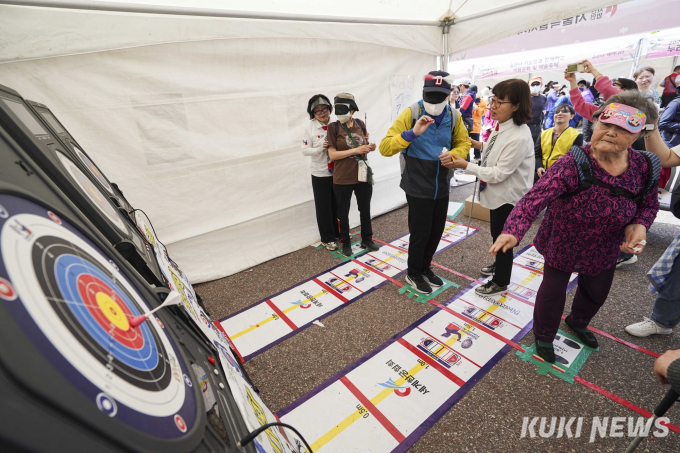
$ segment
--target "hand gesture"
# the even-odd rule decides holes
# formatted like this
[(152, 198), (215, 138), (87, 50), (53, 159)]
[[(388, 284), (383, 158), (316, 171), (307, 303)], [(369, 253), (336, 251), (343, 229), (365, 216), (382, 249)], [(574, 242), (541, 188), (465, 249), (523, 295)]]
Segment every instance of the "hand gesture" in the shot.
[(413, 130), (416, 136), (420, 135), (428, 128), (430, 124), (434, 123), (434, 119), (426, 115), (423, 115), (423, 116), (419, 118), (415, 125), (414, 124)]
[(567, 69), (565, 69), (564, 72), (564, 77), (571, 85), (572, 81), (575, 85), (576, 83), (576, 74), (567, 72)]
[(680, 357), (680, 350), (668, 350), (663, 354), (657, 358), (654, 364), (654, 372), (659, 382), (663, 385), (669, 384), (667, 377), (667, 371), (670, 364)]
[(439, 157), (441, 164), (447, 168), (454, 168), (453, 165), (454, 160), (453, 160), (452, 156), (449, 152), (443, 151), (442, 152), (439, 156)]
[(545, 172), (545, 169), (542, 167), (541, 167), (536, 170), (536, 171), (539, 178), (543, 176)]
[(589, 60), (586, 59), (581, 62), (584, 67), (584, 71), (583, 72), (587, 73), (591, 73), (596, 80), (601, 74), (593, 65)]
[(323, 148), (326, 149), (328, 148), (328, 142), (326, 139), (323, 144)]
[(625, 241), (620, 248), (624, 253), (631, 253), (636, 255), (642, 253), (646, 244), (646, 227), (640, 224), (629, 224), (624, 228), (625, 237)]
[(362, 145), (355, 149), (356, 154), (360, 154), (364, 155), (371, 151), (372, 151), (371, 146), (372, 145)]
[(518, 244), (517, 239), (513, 235), (507, 234), (502, 234), (497, 237), (497, 239), (491, 248), (488, 252), (494, 256), (500, 251), (505, 252)]
[(369, 152), (375, 151), (376, 149), (376, 144), (374, 143), (367, 145), (369, 148)]

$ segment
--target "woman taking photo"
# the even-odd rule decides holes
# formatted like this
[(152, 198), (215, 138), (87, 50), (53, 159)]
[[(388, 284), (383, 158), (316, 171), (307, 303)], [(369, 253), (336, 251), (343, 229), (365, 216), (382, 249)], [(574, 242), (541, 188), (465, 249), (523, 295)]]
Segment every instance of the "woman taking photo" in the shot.
[(660, 165), (658, 157), (652, 153), (634, 150), (631, 146), (639, 136), (649, 135), (647, 124), (652, 128), (658, 116), (656, 107), (640, 91), (623, 91), (610, 98), (592, 117), (594, 124), (591, 144), (573, 148), (547, 170), (530, 192), (523, 197), (511, 213), (502, 232), (490, 250), (491, 255), (509, 250), (519, 243), (541, 211), (547, 207), (544, 219), (534, 240), (535, 247), (545, 257), (543, 280), (536, 296), (533, 331), (537, 340), (537, 353), (548, 362), (555, 362), (553, 342), (559, 327), (566, 300), (566, 289), (573, 271), (578, 273), (578, 286), (571, 310), (565, 321), (586, 345), (596, 349), (598, 342), (587, 327), (607, 298), (612, 283), (619, 250), (637, 255), (644, 250), (647, 230), (655, 219), (659, 206), (656, 190)]
[(340, 222), (340, 232), (343, 255), (348, 256), (352, 255), (349, 228), (349, 212), (352, 193), (355, 194), (360, 215), (361, 225), (361, 247), (374, 251), (378, 251), (378, 246), (373, 242), (370, 209), (370, 203), (372, 195), (372, 181), (361, 182), (359, 178), (359, 171), (361, 166), (368, 166), (366, 155), (376, 149), (376, 144), (368, 144), (368, 135), (364, 124), (361, 120), (353, 118), (353, 114), (359, 110), (353, 95), (346, 93), (340, 93), (335, 97), (334, 102), (335, 109), (338, 120), (330, 125), (327, 132), (329, 158), (334, 161), (333, 180), (333, 188), (337, 198), (338, 206), (338, 218)]
[[(451, 154), (442, 155), (442, 164), (450, 168), (465, 168), (467, 173), (475, 175), (480, 181), (480, 205), (490, 209), (490, 228), (493, 241), (500, 235), (506, 220), (515, 205), (532, 187), (535, 163), (534, 148), (530, 129), (526, 123), (532, 118), (532, 101), (529, 87), (525, 81), (518, 79), (511, 79), (498, 83), (493, 89), (494, 98), (490, 101), (491, 118), (499, 122), (486, 143), (471, 140), (473, 148), (481, 148), (481, 164), (469, 163), (458, 156), (453, 156), (453, 161), (446, 157)], [(494, 277), (486, 284), (475, 289), (479, 295), (491, 295), (505, 292), (511, 278), (513, 254), (511, 247), (496, 255), (496, 260), (492, 265), (482, 268), (481, 273)]]
[(326, 139), (327, 135), (327, 128), (332, 110), (332, 106), (328, 98), (320, 93), (309, 99), (307, 110), (311, 120), (304, 127), (302, 150), (303, 155), (311, 157), (311, 173), (317, 223), (322, 244), (329, 250), (335, 250), (339, 247), (336, 241), (338, 237), (337, 214), (337, 202), (333, 190), (333, 181), (332, 177), (333, 165), (329, 158)]

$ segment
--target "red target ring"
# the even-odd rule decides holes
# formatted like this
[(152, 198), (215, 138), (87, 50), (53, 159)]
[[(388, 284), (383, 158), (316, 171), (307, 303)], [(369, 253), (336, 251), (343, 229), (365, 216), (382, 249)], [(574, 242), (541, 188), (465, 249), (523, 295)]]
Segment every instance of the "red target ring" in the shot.
[(406, 388), (402, 389), (395, 389), (394, 393), (398, 396), (403, 397), (407, 396), (410, 394), (411, 390), (410, 386)]
[(4, 278), (0, 277), (0, 298), (7, 301), (11, 301), (17, 299), (17, 295), (10, 282)]

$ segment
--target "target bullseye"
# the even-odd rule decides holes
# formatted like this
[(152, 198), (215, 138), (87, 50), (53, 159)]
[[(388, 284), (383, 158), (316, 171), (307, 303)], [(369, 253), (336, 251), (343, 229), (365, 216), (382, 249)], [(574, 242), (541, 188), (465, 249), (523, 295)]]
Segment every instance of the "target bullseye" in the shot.
[(129, 330), (130, 326), (124, 311), (116, 301), (107, 294), (103, 292), (99, 292), (95, 296), (96, 301), (101, 311), (108, 320), (119, 329), (125, 331)]

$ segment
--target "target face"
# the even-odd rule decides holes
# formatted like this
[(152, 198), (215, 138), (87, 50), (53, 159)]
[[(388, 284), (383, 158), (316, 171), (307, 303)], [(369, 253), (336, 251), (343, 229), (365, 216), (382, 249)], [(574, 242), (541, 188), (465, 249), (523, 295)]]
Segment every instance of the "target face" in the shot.
[(127, 235), (129, 232), (124, 222), (111, 202), (90, 180), (70, 159), (57, 151), (57, 154), (61, 162), (73, 179), (90, 200), (107, 219), (110, 223), (114, 225), (123, 233)]
[(72, 144), (72, 147), (79, 158), (83, 162), (90, 172), (102, 185), (111, 195), (114, 195), (114, 192), (108, 181), (95, 165), (79, 148)]
[(10, 215), (0, 221), (0, 301), (33, 344), (58, 371), (109, 417), (118, 419), (136, 430), (158, 438), (171, 439), (182, 437), (197, 421), (197, 405), (194, 392), (186, 382), (187, 368), (172, 342), (156, 318), (152, 317), (137, 327), (131, 327), (129, 320), (150, 310), (139, 293), (99, 249), (63, 219), (58, 223), (52, 219), (47, 209), (22, 198), (0, 194), (0, 202)]

